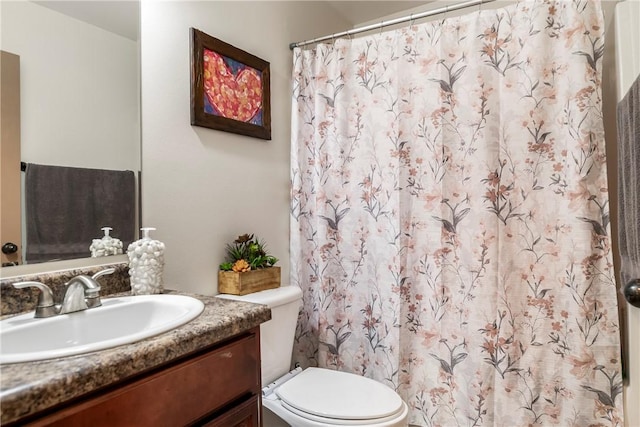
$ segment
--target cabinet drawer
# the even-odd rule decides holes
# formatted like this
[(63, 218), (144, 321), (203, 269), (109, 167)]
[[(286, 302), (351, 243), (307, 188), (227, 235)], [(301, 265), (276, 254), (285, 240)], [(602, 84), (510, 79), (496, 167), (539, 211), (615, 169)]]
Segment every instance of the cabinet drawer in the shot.
[(29, 425), (36, 426), (48, 425), (69, 427), (160, 426), (171, 427), (188, 424), (219, 409), (234, 400), (249, 394), (258, 395), (260, 386), (259, 355), (259, 337), (252, 334), (237, 339), (225, 345), (149, 376), (98, 397), (92, 398), (43, 418)]
[(254, 396), (245, 402), (219, 416), (213, 420), (203, 424), (202, 427), (259, 427), (260, 424), (259, 419), (260, 409), (258, 396)]

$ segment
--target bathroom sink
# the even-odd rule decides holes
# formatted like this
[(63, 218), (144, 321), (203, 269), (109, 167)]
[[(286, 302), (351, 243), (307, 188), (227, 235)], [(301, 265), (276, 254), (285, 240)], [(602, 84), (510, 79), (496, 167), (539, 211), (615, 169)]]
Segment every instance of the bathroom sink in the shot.
[(174, 295), (145, 295), (108, 298), (102, 300), (102, 306), (82, 311), (45, 318), (36, 319), (33, 312), (9, 318), (0, 322), (0, 364), (15, 363), (42, 360), (81, 354), (128, 344), (172, 330), (190, 321), (199, 315), (204, 310), (204, 304), (197, 299), (188, 296)]

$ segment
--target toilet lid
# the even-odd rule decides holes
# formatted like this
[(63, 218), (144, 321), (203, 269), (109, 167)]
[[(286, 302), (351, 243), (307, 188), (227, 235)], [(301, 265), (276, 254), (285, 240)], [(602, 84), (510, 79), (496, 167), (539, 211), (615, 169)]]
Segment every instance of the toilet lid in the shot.
[(276, 392), (279, 398), (289, 406), (303, 412), (325, 418), (332, 418), (346, 420), (370, 420), (394, 416), (403, 409), (403, 401), (395, 391), (381, 383), (368, 378), (353, 374), (326, 369), (314, 368), (308, 368), (278, 388)]

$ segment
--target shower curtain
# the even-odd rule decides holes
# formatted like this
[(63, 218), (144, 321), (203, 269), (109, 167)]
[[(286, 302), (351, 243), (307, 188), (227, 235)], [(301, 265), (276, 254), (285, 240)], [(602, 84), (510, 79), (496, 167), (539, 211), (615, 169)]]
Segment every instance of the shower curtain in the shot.
[(502, 9), (478, 11), (467, 15), (294, 51), (291, 195), (291, 282), (304, 290), (304, 305), (297, 325), (294, 359), (304, 366), (314, 365), (356, 373), (373, 378), (395, 389), (410, 407), (410, 424), (425, 426), (623, 425), (617, 302), (611, 251), (601, 92), (601, 71), (604, 41), (602, 12), (598, 1), (524, 1)]

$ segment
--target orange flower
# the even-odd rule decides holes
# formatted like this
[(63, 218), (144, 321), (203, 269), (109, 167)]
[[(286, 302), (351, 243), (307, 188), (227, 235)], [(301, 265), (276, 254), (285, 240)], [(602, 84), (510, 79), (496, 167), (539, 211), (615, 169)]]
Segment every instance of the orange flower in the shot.
[(232, 269), (235, 272), (245, 272), (250, 270), (251, 269), (249, 265), (246, 260), (242, 259), (240, 259), (233, 264)]

